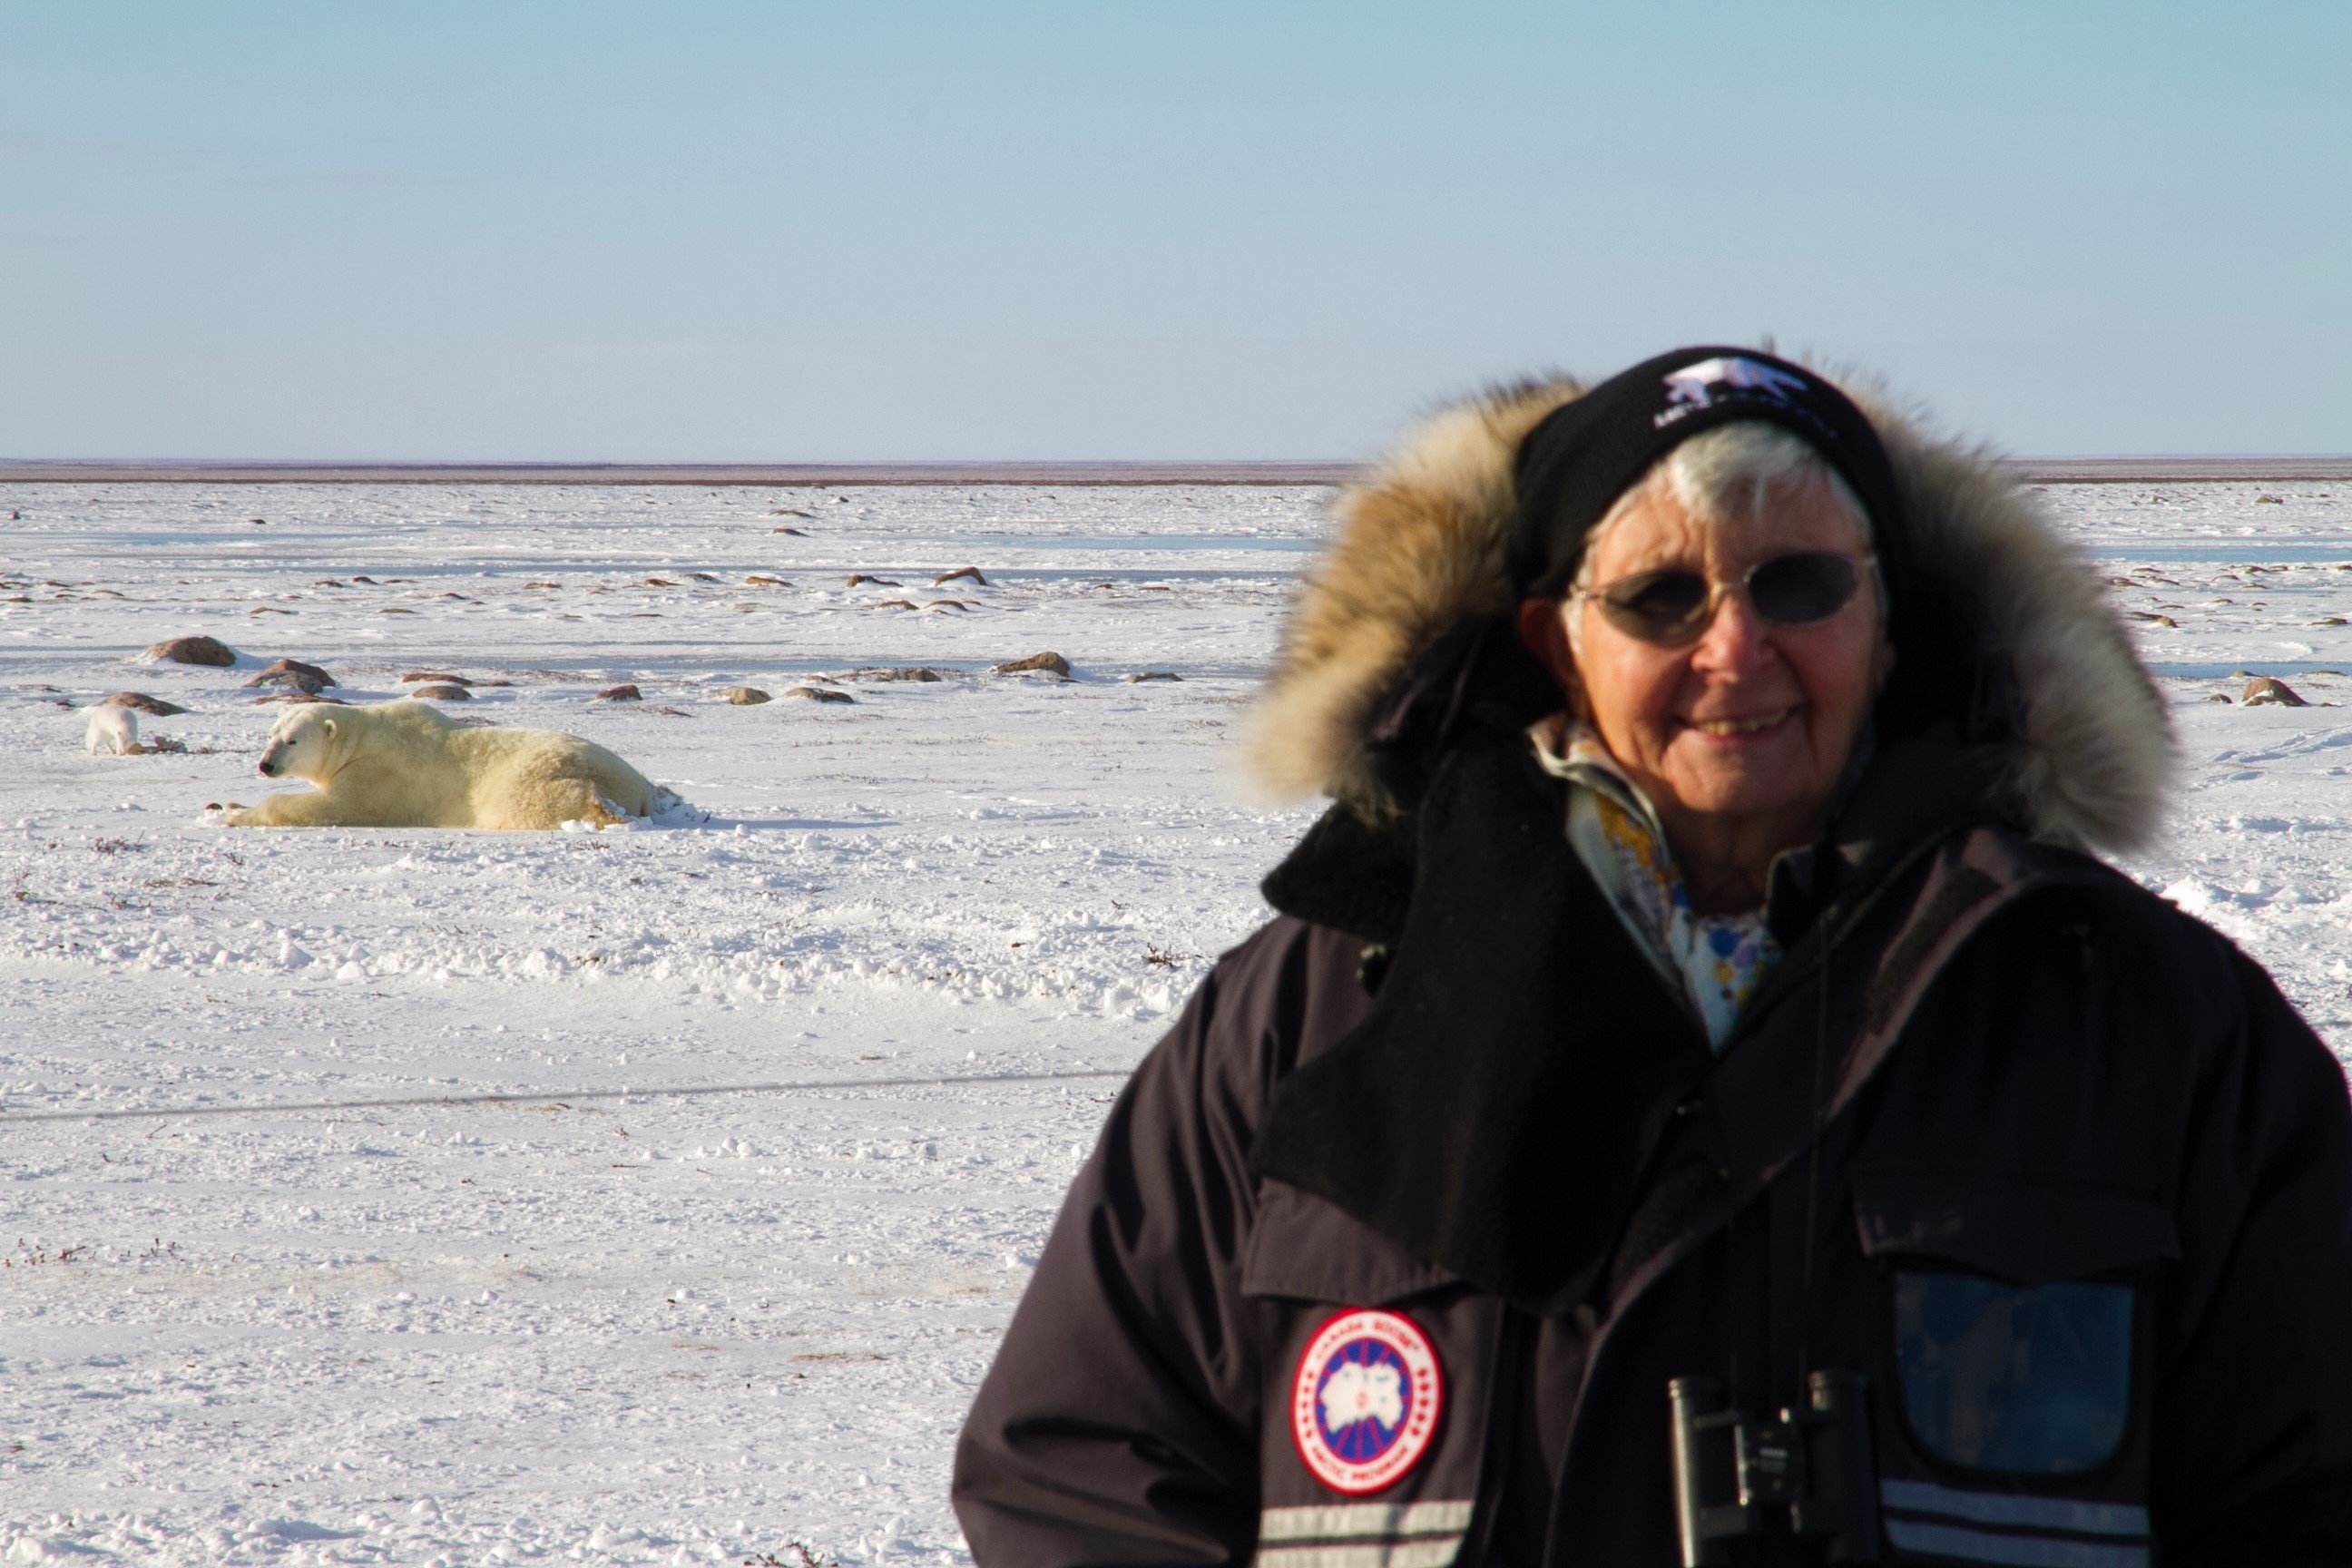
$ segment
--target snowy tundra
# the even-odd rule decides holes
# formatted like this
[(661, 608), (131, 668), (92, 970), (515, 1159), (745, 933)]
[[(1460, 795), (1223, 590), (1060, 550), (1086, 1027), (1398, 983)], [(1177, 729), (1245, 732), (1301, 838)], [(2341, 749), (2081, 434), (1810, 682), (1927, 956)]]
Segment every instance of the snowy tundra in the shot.
[[(1216, 954), (1265, 916), (1255, 885), (1309, 816), (1255, 805), (1232, 784), (1234, 742), (1293, 581), (1320, 537), (1319, 491), (1251, 488), (755, 489), (16, 485), (0, 578), (0, 1559), (203, 1563), (743, 1563), (963, 1561), (944, 1494), (950, 1440), (1067, 1181), (1118, 1084)], [(2168, 691), (2190, 763), (2172, 841), (2128, 869), (2250, 947), (2339, 1052), (2352, 1047), (2352, 490), (2325, 484), (2054, 487), (2046, 497), (2097, 562)], [(466, 676), (468, 716), (582, 735), (693, 800), (709, 820), (542, 834), (340, 826), (290, 835), (227, 831), (202, 808), (247, 787), (276, 715), (245, 682), (279, 655), (325, 665), (356, 702), (394, 699), (416, 668)], [(192, 710), (143, 721), (161, 750), (89, 755), (80, 710), (129, 688)], [(149, 644), (204, 632), (242, 652), (233, 670), (137, 664)], [(2250, 675), (2279, 676), (2313, 706), (2240, 706)], [(1074, 675), (989, 673), (994, 665), (1052, 649)], [(627, 680), (643, 702), (593, 700)]]

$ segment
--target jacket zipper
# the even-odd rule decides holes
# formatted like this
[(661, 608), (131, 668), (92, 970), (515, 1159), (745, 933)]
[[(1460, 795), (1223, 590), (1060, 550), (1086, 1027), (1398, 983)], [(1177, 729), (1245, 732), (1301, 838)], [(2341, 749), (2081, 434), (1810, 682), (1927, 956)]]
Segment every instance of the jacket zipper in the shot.
[[(1826, 910), (1817, 929), (1822, 936), (1800, 962), (1782, 966), (1751, 1003), (1715, 1058), (1717, 1065), (1751, 1028), (1765, 1009), (1762, 1005), (1779, 1000), (1791, 986), (1821, 966), (1828, 953), (1854, 930), (1864, 917), (1903, 875), (1948, 840), (1976, 826), (1971, 823), (1927, 837), (1901, 857), (1875, 879), (1843, 918), (1830, 925), (1833, 911)], [(1584, 1382), (1589, 1387), (1610, 1344), (1615, 1324), (1639, 1301), (1640, 1290), (1626, 1300), (1618, 1302), (1588, 1347)], [(1565, 1442), (1560, 1476), (1563, 1482), (1575, 1459), (1587, 1413), (1586, 1403), (1580, 1400)], [(1639, 1193), (1653, 1180), (1670, 1137), (1661, 1137), (1645, 1161)], [(1677, 1115), (1695, 1101), (1696, 1095), (1677, 1107)], [(1819, 1138), (1826, 1129), (1825, 1118), (1812, 1134)]]
[[(1820, 941), (1808, 944), (1800, 957), (1775, 972), (1744, 1010), (1720, 1047), (1710, 1049), (1710, 1063), (1698, 1087), (1675, 1106), (1675, 1116), (1685, 1115), (1705, 1091), (1717, 1066), (1754, 1026), (1758, 1019), (1798, 984), (1823, 966), (1829, 955), (1854, 929), (1889, 887), (1920, 860), (1963, 829), (1953, 829), (1926, 837), (1874, 879), (1856, 904), (1831, 927), (1834, 910), (1823, 910)], [(1646, 1193), (1656, 1177), (1673, 1137), (1662, 1133), (1645, 1155), (1633, 1189), (1637, 1194)], [(1622, 1234), (1612, 1243), (1611, 1258), (1623, 1239)]]
[(1859, 900), (1841, 917), (1835, 908), (1825, 910), (1813, 930), (1821, 932), (1819, 941), (1805, 945), (1801, 958), (1777, 970), (1746, 1007), (1714, 1058), (1719, 1062), (1752, 1030), (1757, 1021), (1792, 988), (1822, 966), (1829, 953), (1848, 936), (1892, 886), (1920, 860), (1938, 850), (1945, 843), (1977, 826), (1971, 823), (1927, 836), (1875, 878)]

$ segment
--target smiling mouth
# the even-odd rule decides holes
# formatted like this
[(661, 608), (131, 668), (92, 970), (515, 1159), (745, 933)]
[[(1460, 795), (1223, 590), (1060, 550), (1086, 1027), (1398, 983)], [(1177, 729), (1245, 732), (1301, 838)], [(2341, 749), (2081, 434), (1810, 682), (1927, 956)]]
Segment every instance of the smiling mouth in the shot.
[(1731, 738), (1757, 733), (1774, 727), (1793, 715), (1797, 710), (1791, 706), (1772, 712), (1750, 717), (1686, 721), (1690, 728), (1708, 735), (1722, 738)]

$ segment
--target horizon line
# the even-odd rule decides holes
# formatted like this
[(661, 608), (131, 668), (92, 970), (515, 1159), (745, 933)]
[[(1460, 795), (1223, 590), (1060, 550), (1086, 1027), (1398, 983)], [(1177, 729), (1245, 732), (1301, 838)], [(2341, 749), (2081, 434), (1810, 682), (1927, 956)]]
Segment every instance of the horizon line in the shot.
[[(1376, 471), (1378, 464), (1339, 459), (923, 461), (840, 463), (434, 462), (268, 459), (0, 459), (0, 483), (142, 483), (499, 484), (799, 488), (951, 485), (1153, 486), (1202, 485), (1328, 487), (1355, 482)], [(2023, 457), (2000, 459), (2002, 466), (2026, 483), (2272, 482), (2352, 480), (2352, 455), (2255, 456), (2172, 456)]]

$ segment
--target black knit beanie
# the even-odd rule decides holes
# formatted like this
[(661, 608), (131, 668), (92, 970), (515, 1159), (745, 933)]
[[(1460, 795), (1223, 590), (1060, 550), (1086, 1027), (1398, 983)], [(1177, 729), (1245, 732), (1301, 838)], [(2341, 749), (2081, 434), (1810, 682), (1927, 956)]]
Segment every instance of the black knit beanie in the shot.
[(1867, 512), (1891, 609), (1902, 601), (1909, 563), (1899, 497), (1886, 453), (1864, 414), (1833, 384), (1801, 366), (1755, 350), (1694, 346), (1648, 359), (1557, 408), (1531, 429), (1517, 449), (1514, 467), (1517, 509), (1509, 563), (1512, 579), (1522, 598), (1558, 595), (1574, 579), (1591, 531), (1659, 458), (1687, 439), (1734, 420), (1757, 420), (1781, 426), (1810, 444), (1844, 479)]

